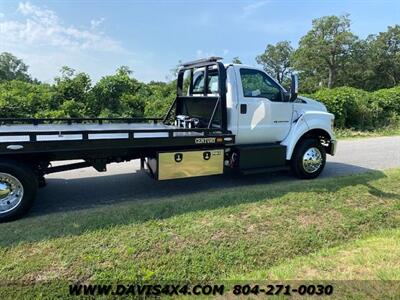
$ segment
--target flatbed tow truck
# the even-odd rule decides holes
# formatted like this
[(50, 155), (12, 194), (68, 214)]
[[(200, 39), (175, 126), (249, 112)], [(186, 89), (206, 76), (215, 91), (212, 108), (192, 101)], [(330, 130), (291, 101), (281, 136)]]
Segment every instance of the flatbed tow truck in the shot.
[[(326, 153), (335, 155), (336, 142), (332, 129), (334, 117), (322, 104), (314, 100), (297, 96), (298, 81), (296, 76), (292, 76), (291, 92), (287, 92), (282, 86), (262, 70), (249, 66), (232, 64), (224, 65), (219, 57), (211, 57), (182, 64), (178, 73), (176, 98), (164, 118), (104, 118), (24, 119), (6, 118), (0, 119), (0, 222), (18, 219), (28, 212), (34, 201), (38, 188), (45, 185), (45, 175), (79, 168), (92, 167), (101, 172), (105, 171), (108, 163), (141, 159), (141, 169), (146, 170), (155, 179), (162, 180), (222, 174), (227, 169), (248, 173), (291, 168), (299, 178), (316, 178), (324, 168)], [(52, 167), (52, 161), (82, 160)]]

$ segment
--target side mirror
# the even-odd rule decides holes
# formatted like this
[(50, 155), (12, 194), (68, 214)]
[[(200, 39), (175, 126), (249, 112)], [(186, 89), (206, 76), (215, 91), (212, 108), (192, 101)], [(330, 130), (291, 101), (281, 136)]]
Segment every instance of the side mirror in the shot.
[(298, 95), (298, 75), (296, 74), (291, 74), (291, 80), (290, 97), (290, 101), (292, 101), (292, 102), (296, 100)]

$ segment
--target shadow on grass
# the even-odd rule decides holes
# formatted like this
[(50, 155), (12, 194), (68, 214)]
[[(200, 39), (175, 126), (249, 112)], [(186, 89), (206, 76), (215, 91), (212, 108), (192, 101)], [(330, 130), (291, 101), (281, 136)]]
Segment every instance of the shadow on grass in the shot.
[[(369, 185), (369, 182), (385, 177), (384, 172), (375, 171), (360, 175), (341, 177), (337, 177), (333, 180), (329, 178), (310, 181), (303, 181), (295, 180), (287, 173), (261, 174), (241, 177), (229, 175), (168, 181), (154, 181), (145, 174), (140, 173), (62, 180), (64, 179), (50, 179), (46, 188), (40, 190), (37, 201), (31, 213), (23, 219), (5, 224), (0, 224), (0, 246), (8, 246), (23, 242), (31, 242), (71, 235), (77, 235), (87, 231), (95, 230), (117, 225), (140, 223), (157, 219), (162, 219), (190, 212), (214, 209), (275, 198), (284, 195), (289, 192), (309, 192), (328, 193), (337, 191), (345, 187), (359, 184), (369, 186), (373, 193), (386, 198), (384, 193)], [(330, 167), (351, 168), (356, 167), (337, 163), (330, 163)], [(371, 170), (362, 168), (364, 172)]]

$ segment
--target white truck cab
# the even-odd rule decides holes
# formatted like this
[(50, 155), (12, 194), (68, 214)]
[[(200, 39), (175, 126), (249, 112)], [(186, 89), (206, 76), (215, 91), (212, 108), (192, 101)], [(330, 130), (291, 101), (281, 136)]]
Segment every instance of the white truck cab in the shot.
[[(319, 175), (325, 164), (325, 154), (335, 155), (336, 141), (333, 131), (334, 115), (328, 112), (325, 106), (318, 101), (301, 96), (297, 96), (297, 77), (293, 76), (292, 89), (296, 90), (290, 93), (273, 78), (262, 69), (241, 64), (225, 64), (226, 74), (226, 101), (227, 129), (235, 135), (235, 147), (239, 149), (255, 147), (259, 149), (264, 145), (269, 151), (250, 152), (250, 155), (269, 155), (281, 146), (284, 151), (285, 165), (291, 164), (296, 174), (303, 178), (313, 178)], [(213, 66), (208, 72), (208, 89), (207, 96), (218, 95), (218, 74)], [(194, 94), (203, 92), (204, 86), (204, 68), (199, 68), (193, 74), (193, 88)], [(257, 169), (257, 163), (260, 167), (260, 170), (269, 167), (269, 163), (260, 165), (258, 157), (249, 169)], [(276, 155), (270, 155), (278, 164), (271, 161), (273, 168), (283, 163), (282, 159), (277, 159)], [(303, 144), (307, 144), (309, 149), (304, 149)], [(301, 160), (301, 163), (295, 161)]]

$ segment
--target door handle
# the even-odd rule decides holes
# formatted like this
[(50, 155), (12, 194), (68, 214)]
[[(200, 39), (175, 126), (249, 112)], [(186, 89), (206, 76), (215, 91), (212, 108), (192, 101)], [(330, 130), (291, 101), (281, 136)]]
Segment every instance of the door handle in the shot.
[(247, 104), (240, 104), (240, 113), (242, 114), (246, 114), (247, 112)]

